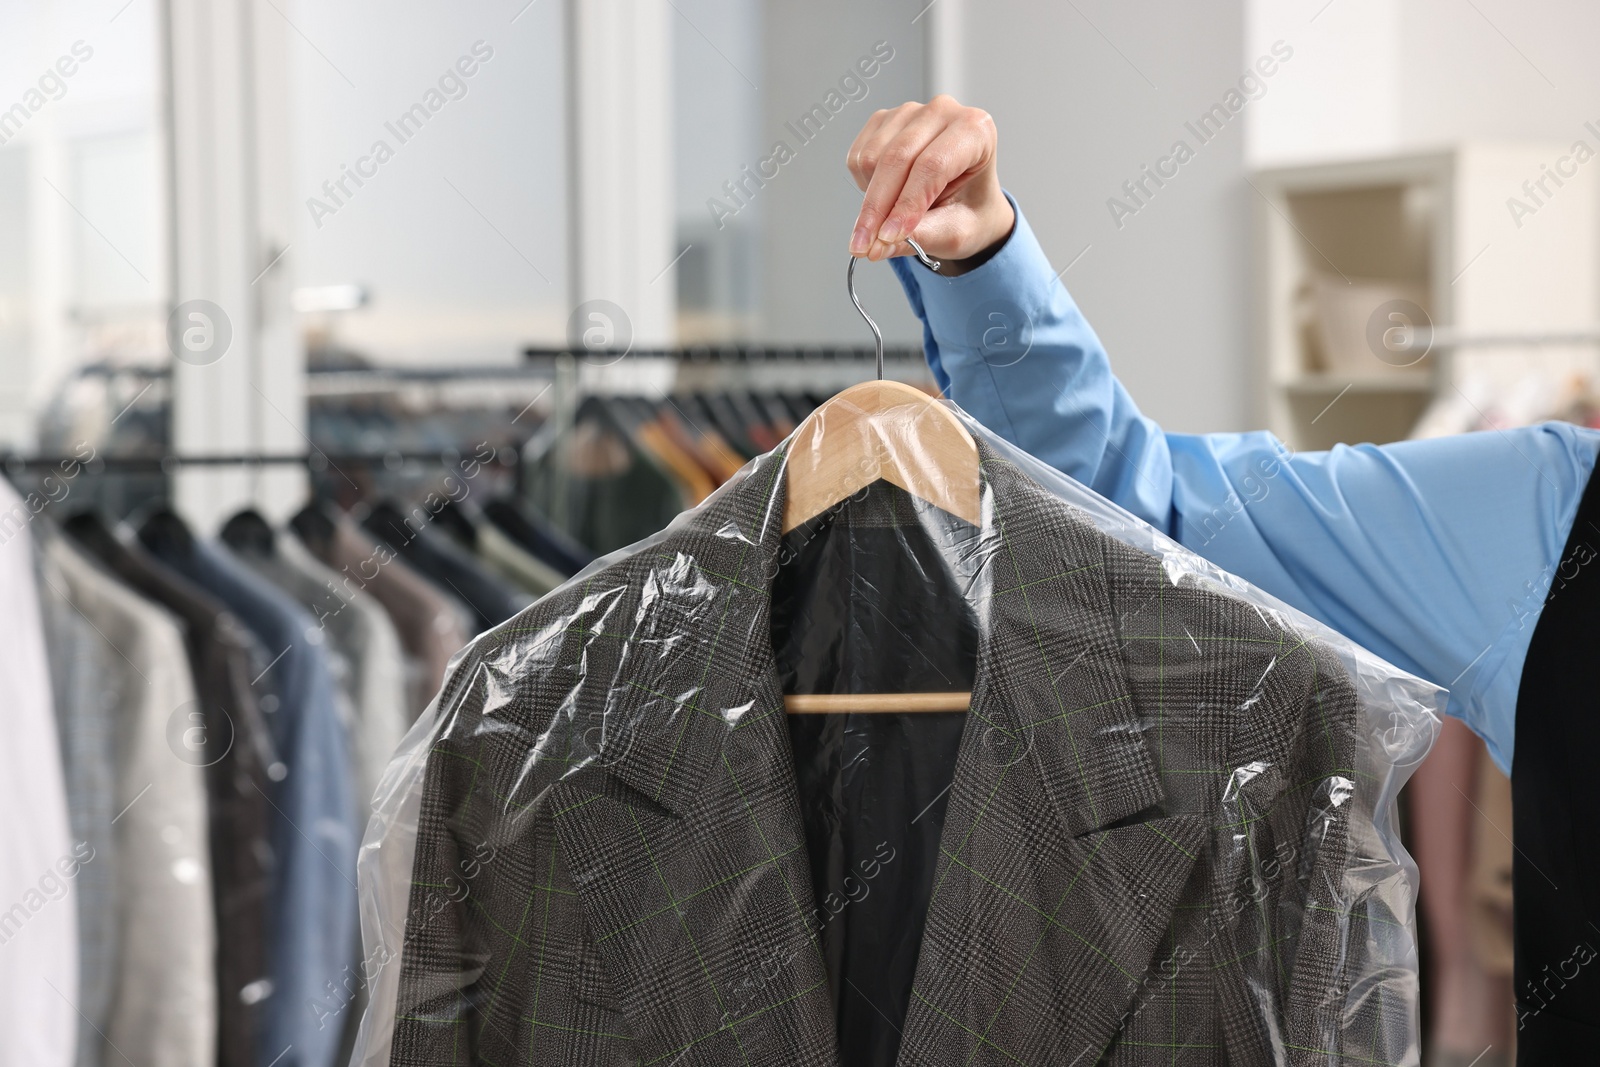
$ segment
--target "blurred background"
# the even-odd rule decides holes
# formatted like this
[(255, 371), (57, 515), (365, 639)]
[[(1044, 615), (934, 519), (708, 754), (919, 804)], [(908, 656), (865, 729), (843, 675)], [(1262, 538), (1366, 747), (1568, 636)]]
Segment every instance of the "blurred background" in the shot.
[[(870, 337), (845, 296), (846, 241), (860, 197), (842, 162), (855, 133), (875, 109), (944, 92), (992, 112), (1000, 129), (1001, 173), (1143, 409), (1171, 431), (1273, 430), (1297, 450), (1561, 418), (1593, 420), (1599, 287), (1600, 8), (1573, 0), (1067, 0), (810, 0), (466, 0), (448, 5), (368, 0), (34, 0), (0, 8), (0, 455), (20, 488), (66, 457), (93, 458), (70, 493), (120, 518), (158, 499), (207, 535), (246, 507), (279, 524), (316, 498), (359, 513), (378, 499), (414, 500), (472, 455), (506, 497), (592, 554), (650, 532), (836, 389), (871, 374)], [(1467, 1054), (1510, 1046), (1508, 798), (1474, 741), (1446, 734), (1441, 776), (1413, 784), (1407, 831), (1425, 871), (1426, 1012), (1436, 1048)], [(650, 504), (620, 518), (571, 480), (652, 453), (652, 433), (678, 436), (695, 469), (669, 469)], [(890, 374), (928, 385), (917, 324), (886, 267), (865, 267), (858, 288), (886, 334)]]

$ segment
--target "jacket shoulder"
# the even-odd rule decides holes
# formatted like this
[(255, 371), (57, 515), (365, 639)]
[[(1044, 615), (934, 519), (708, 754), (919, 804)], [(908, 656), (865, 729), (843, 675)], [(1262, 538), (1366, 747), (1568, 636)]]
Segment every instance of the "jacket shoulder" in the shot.
[(1229, 767), (1257, 764), (1287, 770), (1292, 763), (1302, 772), (1311, 761), (1313, 735), (1325, 738), (1318, 752), (1337, 756), (1334, 762), (1345, 767), (1358, 745), (1360, 725), (1359, 703), (1349, 668), (1335, 647), (1281, 609), (1250, 599), (1216, 581), (1205, 563), (1185, 569), (1182, 554), (1163, 559), (1105, 536), (1104, 548), (1118, 639), (1134, 690), (1167, 722), (1187, 718), (1207, 761)]

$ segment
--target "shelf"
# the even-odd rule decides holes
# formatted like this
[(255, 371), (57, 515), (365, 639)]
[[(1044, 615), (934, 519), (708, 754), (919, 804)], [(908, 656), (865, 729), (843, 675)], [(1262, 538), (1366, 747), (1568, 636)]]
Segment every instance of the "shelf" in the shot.
[(1331, 374), (1307, 374), (1278, 383), (1278, 387), (1290, 393), (1337, 393), (1345, 391), (1369, 393), (1430, 393), (1434, 388), (1433, 374), (1427, 372), (1397, 373), (1392, 374), (1363, 376), (1347, 376)]
[[(1268, 427), (1294, 449), (1322, 449), (1341, 443), (1394, 441), (1408, 437), (1432, 400), (1471, 375), (1497, 391), (1511, 390), (1528, 372), (1600, 374), (1600, 244), (1595, 241), (1600, 171), (1564, 179), (1560, 201), (1540, 202), (1537, 224), (1527, 225), (1507, 211), (1505, 197), (1565, 150), (1557, 143), (1463, 142), (1437, 150), (1364, 160), (1336, 160), (1257, 172), (1258, 350), (1269, 385), (1263, 395)], [(1376, 324), (1403, 311), (1414, 327), (1414, 353), (1427, 352), (1419, 367), (1392, 370), (1365, 357)], [(1358, 362), (1329, 362), (1329, 354), (1360, 354)]]

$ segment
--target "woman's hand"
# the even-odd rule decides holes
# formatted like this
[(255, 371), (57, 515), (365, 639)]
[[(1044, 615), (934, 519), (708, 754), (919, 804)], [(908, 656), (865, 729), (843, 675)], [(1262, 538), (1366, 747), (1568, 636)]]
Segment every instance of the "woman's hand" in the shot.
[(932, 257), (943, 260), (942, 274), (959, 274), (980, 264), (1010, 235), (1016, 215), (1002, 192), (997, 173), (997, 129), (991, 116), (981, 109), (964, 107), (948, 95), (939, 95), (926, 104), (911, 102), (873, 114), (848, 150), (847, 166), (866, 196), (850, 241), (850, 253), (874, 260), (913, 254), (904, 238), (913, 236)]

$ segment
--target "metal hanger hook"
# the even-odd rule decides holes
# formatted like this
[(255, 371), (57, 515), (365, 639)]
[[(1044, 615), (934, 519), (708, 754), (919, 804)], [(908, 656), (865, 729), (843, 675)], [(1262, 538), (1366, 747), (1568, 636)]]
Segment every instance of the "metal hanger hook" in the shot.
[(906, 236), (905, 242), (910, 245), (919, 261), (928, 268), (936, 272), (940, 270), (942, 265), (940, 261), (932, 259), (915, 239)]
[[(853, 305), (872, 331), (875, 343), (876, 365), (876, 378), (881, 381), (884, 377), (884, 344), (881, 332), (877, 324), (865, 310), (854, 288), (854, 271), (859, 257), (851, 256), (847, 270), (847, 289)], [(914, 251), (916, 256), (923, 265), (936, 272), (941, 269), (941, 262), (930, 258), (920, 244), (907, 236), (906, 241)]]

